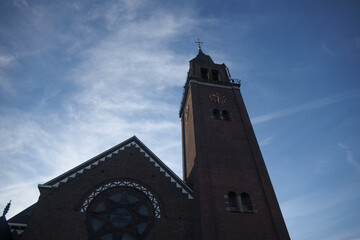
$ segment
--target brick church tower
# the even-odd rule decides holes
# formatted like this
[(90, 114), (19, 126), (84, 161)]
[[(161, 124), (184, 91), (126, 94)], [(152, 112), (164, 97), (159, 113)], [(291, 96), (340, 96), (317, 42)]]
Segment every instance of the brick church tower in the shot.
[(186, 183), (194, 192), (194, 201), (193, 210), (195, 239), (211, 240), (250, 239), (290, 239), (263, 159), (248, 115), (240, 91), (240, 82), (230, 78), (228, 68), (223, 64), (215, 64), (210, 56), (204, 54), (199, 45), (199, 54), (191, 60), (183, 98), (179, 114), (181, 118), (182, 126), (183, 161), (183, 178)]

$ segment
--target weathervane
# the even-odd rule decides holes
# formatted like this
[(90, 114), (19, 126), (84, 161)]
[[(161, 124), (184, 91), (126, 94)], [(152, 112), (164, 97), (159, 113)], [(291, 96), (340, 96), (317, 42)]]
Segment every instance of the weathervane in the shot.
[(197, 41), (194, 42), (198, 44), (198, 48), (200, 51), (201, 47), (201, 44), (203, 44), (203, 41), (202, 43), (198, 37)]

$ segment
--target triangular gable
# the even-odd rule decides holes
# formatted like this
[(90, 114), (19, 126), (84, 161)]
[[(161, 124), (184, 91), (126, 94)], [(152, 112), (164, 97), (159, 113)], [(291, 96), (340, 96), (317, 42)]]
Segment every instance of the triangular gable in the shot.
[(187, 195), (188, 199), (193, 199), (192, 191), (173, 171), (169, 168), (149, 149), (135, 136), (134, 136), (121, 143), (98, 155), (72, 169), (57, 177), (44, 184), (39, 184), (38, 187), (41, 188), (58, 188), (61, 184), (65, 183), (70, 179), (76, 178), (80, 174), (82, 174), (85, 170), (89, 170), (94, 167), (109, 159), (114, 154), (116, 154), (128, 147), (135, 146), (139, 151), (144, 153), (146, 158), (158, 168), (160, 172), (164, 173), (165, 177), (167, 177), (170, 181), (175, 183), (177, 188), (181, 189), (183, 194)]

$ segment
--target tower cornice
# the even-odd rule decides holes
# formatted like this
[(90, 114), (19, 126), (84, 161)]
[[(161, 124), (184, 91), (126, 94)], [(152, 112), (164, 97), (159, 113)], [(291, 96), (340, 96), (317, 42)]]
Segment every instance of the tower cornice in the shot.
[(186, 82), (184, 86), (184, 90), (183, 94), (180, 108), (179, 113), (179, 117), (181, 118), (188, 93), (188, 88), (189, 90), (190, 83), (195, 83), (201, 85), (213, 86), (214, 87), (232, 89), (240, 89), (241, 84), (239, 80), (235, 80), (231, 79), (230, 82), (222, 82), (209, 80), (205, 80), (201, 78), (197, 77), (188, 77)]

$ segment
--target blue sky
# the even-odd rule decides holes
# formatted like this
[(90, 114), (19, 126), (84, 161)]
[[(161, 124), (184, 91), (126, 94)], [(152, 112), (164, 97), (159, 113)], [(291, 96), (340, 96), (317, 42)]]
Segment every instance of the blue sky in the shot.
[(12, 203), (8, 218), (36, 201), (39, 195), (37, 184), (45, 182), (105, 150), (134, 135), (138, 136), (152, 151), (180, 176), (182, 176), (180, 122), (178, 113), (189, 62), (197, 53), (196, 40), (198, 36), (204, 42), (203, 51), (218, 63), (226, 63), (233, 77), (242, 80), (241, 90), (290, 234), (293, 239), (360, 240), (360, 50), (360, 1), (197, 1), (104, 1), (50, 1), (2, 0), (0, 6), (0, 209), (11, 199)]

